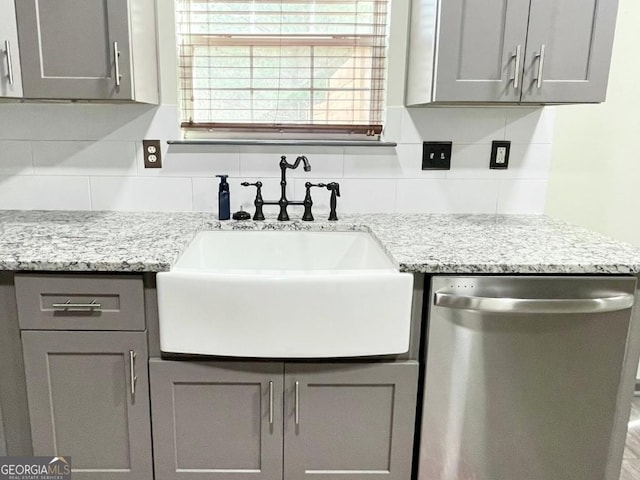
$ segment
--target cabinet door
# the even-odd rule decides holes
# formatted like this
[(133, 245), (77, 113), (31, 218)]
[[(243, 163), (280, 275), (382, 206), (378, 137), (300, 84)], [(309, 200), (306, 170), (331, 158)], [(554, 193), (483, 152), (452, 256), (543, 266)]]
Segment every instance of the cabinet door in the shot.
[(3, 13), (0, 16), (0, 97), (22, 97), (22, 81), (18, 40), (18, 35), (16, 23), (14, 0), (0, 0), (0, 11)]
[[(28, 98), (107, 99), (132, 99), (129, 41), (128, 0), (58, 0), (54, 1), (20, 0), (16, 4), (19, 37), (20, 41), (24, 96)], [(120, 80), (116, 76), (116, 68), (121, 76)]]
[(600, 102), (605, 100), (614, 33), (617, 8), (617, 0), (606, 1), (592, 0), (536, 0), (531, 2), (531, 9), (525, 66), (523, 101), (544, 103), (563, 102)]
[(321, 477), (330, 480), (377, 478), (381, 476), (389, 480), (405, 480), (410, 478), (413, 447), (418, 367), (417, 361), (388, 364), (285, 364), (285, 447), (284, 480), (293, 480)]
[(529, 7), (529, 0), (479, 0), (471, 2), (464, 0), (447, 0), (440, 3), (441, 7), (434, 90), (434, 100), (439, 102), (454, 101), (487, 102), (516, 102), (520, 100), (522, 80), (520, 69), (524, 55)]
[(6, 456), (7, 454), (6, 443), (5, 439), (4, 426), (1, 407), (0, 409), (0, 456)]
[(181, 362), (152, 359), (150, 363), (155, 471), (155, 480), (184, 480), (188, 479), (209, 480), (282, 480), (282, 411), (283, 365), (279, 363), (226, 362), (222, 363), (185, 361)]
[(146, 332), (98, 332), (22, 331), (27, 389), (34, 455), (41, 456), (71, 456), (74, 480), (152, 480), (151, 440), (147, 366)]

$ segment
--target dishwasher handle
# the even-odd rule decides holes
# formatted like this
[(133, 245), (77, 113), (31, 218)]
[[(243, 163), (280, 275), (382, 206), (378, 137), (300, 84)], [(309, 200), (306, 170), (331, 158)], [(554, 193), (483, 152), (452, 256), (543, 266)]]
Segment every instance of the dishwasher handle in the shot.
[(598, 313), (611, 312), (628, 309), (633, 305), (634, 299), (633, 294), (622, 294), (605, 297), (594, 298), (552, 299), (504, 298), (468, 296), (437, 292), (435, 292), (434, 304), (440, 307), (494, 313), (517, 313), (554, 314), (589, 313)]

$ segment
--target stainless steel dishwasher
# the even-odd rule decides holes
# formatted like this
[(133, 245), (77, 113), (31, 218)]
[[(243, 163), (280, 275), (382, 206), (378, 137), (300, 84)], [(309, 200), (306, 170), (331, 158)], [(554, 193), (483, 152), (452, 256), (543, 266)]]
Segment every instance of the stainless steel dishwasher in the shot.
[(433, 277), (428, 325), (418, 471), (418, 480), (604, 480), (609, 459), (612, 436), (621, 434), (615, 426), (616, 409), (624, 361), (636, 280), (632, 277), (501, 277)]

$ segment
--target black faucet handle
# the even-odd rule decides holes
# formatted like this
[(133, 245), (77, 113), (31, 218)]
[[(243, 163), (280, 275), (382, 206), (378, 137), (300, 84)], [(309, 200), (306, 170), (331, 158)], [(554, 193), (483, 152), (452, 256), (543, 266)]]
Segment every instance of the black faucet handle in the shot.
[(320, 183), (314, 184), (310, 182), (305, 182), (305, 187), (307, 190), (307, 191), (311, 189), (309, 188), (316, 187), (325, 188), (327, 185), (323, 183)]
[(257, 181), (254, 183), (246, 182), (242, 182), (240, 185), (246, 187), (251, 186), (255, 186), (257, 190), (256, 191), (256, 196), (254, 202), (256, 209), (253, 219), (254, 220), (260, 221), (265, 219), (263, 212), (264, 201), (262, 197), (261, 190), (263, 184), (261, 181)]
[(335, 193), (339, 198), (340, 196), (340, 187), (339, 183), (335, 182), (331, 182), (325, 186), (330, 191), (335, 192)]
[(313, 203), (310, 191), (312, 187), (319, 187), (323, 188), (327, 186), (323, 183), (314, 184), (310, 182), (305, 182), (306, 194), (303, 202), (304, 208), (304, 213), (302, 219), (304, 221), (313, 221), (314, 219), (313, 215), (311, 210)]
[(258, 181), (254, 183), (244, 182), (242, 182), (241, 185), (242, 186), (246, 187), (251, 186), (256, 186), (257, 188), (261, 188), (263, 185), (261, 181)]

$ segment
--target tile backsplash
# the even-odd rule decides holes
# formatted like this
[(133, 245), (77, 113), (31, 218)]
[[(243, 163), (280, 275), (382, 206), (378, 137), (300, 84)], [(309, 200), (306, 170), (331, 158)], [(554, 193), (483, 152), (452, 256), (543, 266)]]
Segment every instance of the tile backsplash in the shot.
[[(543, 213), (551, 153), (554, 107), (469, 107), (389, 108), (384, 135), (386, 140), (398, 142), (398, 147), (344, 147), (196, 146), (166, 145), (166, 140), (179, 138), (177, 109), (174, 105), (38, 104), (0, 103), (0, 209), (51, 209), (161, 211), (217, 211), (217, 173), (230, 174), (232, 211), (242, 206), (251, 212), (255, 189), (240, 187), (240, 181), (262, 179), (264, 199), (277, 199), (279, 195), (279, 156), (307, 155), (312, 165), (312, 172), (288, 171), (290, 199), (303, 199), (305, 181), (339, 181), (342, 188), (337, 210), (346, 213), (397, 212), (497, 213)], [(430, 140), (454, 141), (450, 171), (421, 171), (422, 142)], [(163, 142), (163, 169), (143, 169), (142, 138), (160, 138)], [(492, 140), (512, 141), (509, 170), (492, 170), (488, 167)], [(328, 211), (329, 192), (315, 191), (313, 211)], [(275, 216), (275, 206), (264, 211)]]

